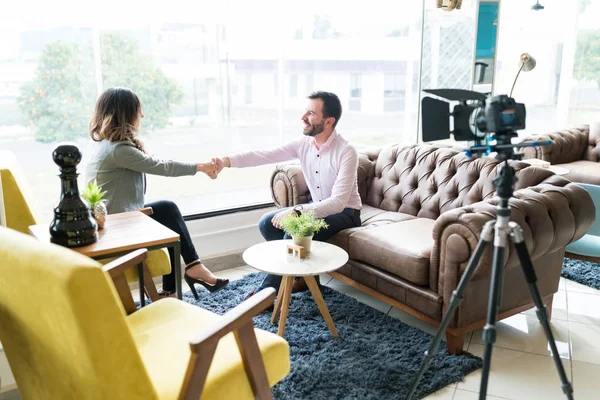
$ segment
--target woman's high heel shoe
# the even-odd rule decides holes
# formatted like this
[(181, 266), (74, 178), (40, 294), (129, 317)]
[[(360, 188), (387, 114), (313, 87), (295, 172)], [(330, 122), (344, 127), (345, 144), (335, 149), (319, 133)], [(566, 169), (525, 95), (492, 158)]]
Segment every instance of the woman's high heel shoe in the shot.
[(194, 286), (195, 283), (201, 284), (203, 286), (212, 293), (213, 293), (225, 287), (229, 283), (228, 279), (217, 278), (217, 282), (213, 285), (211, 285), (201, 280), (193, 278), (186, 274), (184, 277), (185, 280), (189, 286), (195, 299), (199, 301), (199, 297), (196, 290)]
[[(229, 279), (225, 279), (217, 278), (217, 282), (213, 285), (207, 283), (207, 282), (197, 279), (191, 277), (185, 273), (184, 278), (186, 282), (189, 286), (195, 299), (199, 301), (199, 297), (196, 290), (194, 286), (195, 283), (201, 284), (203, 286), (212, 293), (216, 292), (225, 287), (229, 283)], [(197, 265), (201, 264), (200, 260), (193, 262), (186, 266), (186, 271), (191, 268)]]

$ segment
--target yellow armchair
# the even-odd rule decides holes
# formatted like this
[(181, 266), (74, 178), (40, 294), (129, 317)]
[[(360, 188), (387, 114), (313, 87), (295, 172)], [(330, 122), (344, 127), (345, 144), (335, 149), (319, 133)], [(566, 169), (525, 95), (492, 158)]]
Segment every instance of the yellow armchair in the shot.
[[(23, 233), (28, 233), (29, 226), (38, 224), (37, 211), (37, 206), (24, 173), (18, 163), (14, 153), (7, 151), (0, 151), (0, 224)], [(149, 251), (146, 263), (147, 269), (152, 277), (162, 276), (171, 273), (170, 257), (167, 248)], [(138, 270), (134, 268), (125, 272), (128, 282), (138, 282)], [(101, 260), (101, 263), (109, 262), (114, 259)], [(147, 213), (151, 213), (151, 209), (143, 209)]]
[(125, 313), (118, 294), (131, 301), (131, 291), (117, 291), (125, 280), (123, 272), (145, 259), (147, 250), (139, 250), (104, 266), (67, 248), (40, 242), (29, 236), (0, 226), (0, 338), (23, 399), (103, 399), (204, 399), (271, 399), (271, 387), (290, 372), (289, 344), (279, 336), (253, 327), (251, 318), (273, 303), (274, 289), (266, 289), (222, 316), (172, 298), (160, 300), (129, 315)]

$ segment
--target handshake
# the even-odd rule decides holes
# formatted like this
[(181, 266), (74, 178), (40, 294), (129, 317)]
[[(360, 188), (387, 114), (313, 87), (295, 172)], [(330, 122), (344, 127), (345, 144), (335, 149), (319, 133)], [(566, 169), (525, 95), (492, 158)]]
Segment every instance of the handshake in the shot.
[(207, 175), (212, 179), (216, 179), (219, 173), (226, 167), (230, 167), (230, 161), (228, 157), (216, 157), (212, 158), (210, 162), (202, 163), (197, 164), (197, 172), (203, 172)]

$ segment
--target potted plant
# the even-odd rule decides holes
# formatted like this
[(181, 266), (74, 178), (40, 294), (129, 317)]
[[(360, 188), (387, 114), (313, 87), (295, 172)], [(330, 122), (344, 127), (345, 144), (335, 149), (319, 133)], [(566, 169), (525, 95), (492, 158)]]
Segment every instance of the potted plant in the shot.
[(88, 184), (82, 194), (83, 199), (87, 202), (90, 208), (92, 216), (94, 217), (98, 225), (98, 229), (103, 229), (106, 220), (107, 210), (104, 199), (104, 196), (106, 192), (101, 190), (101, 187), (97, 184), (96, 179)]
[(281, 226), (284, 231), (293, 238), (294, 243), (304, 247), (307, 255), (310, 251), (313, 235), (323, 228), (327, 228), (328, 224), (322, 218), (315, 218), (313, 211), (305, 211), (299, 215), (293, 214), (286, 216), (281, 222)]

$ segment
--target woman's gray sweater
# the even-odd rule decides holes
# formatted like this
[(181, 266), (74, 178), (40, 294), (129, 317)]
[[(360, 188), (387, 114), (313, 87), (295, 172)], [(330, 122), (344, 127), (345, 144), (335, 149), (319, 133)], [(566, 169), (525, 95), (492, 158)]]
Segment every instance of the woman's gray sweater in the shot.
[(83, 157), (88, 160), (85, 173), (85, 185), (96, 179), (99, 186), (106, 192), (105, 198), (109, 214), (137, 210), (144, 206), (144, 197), (146, 190), (146, 174), (175, 177), (182, 176), (195, 175), (197, 171), (197, 163), (185, 163), (168, 160), (161, 160), (140, 151), (128, 142), (110, 142), (106, 140), (98, 142), (91, 141), (87, 149), (88, 154)]

